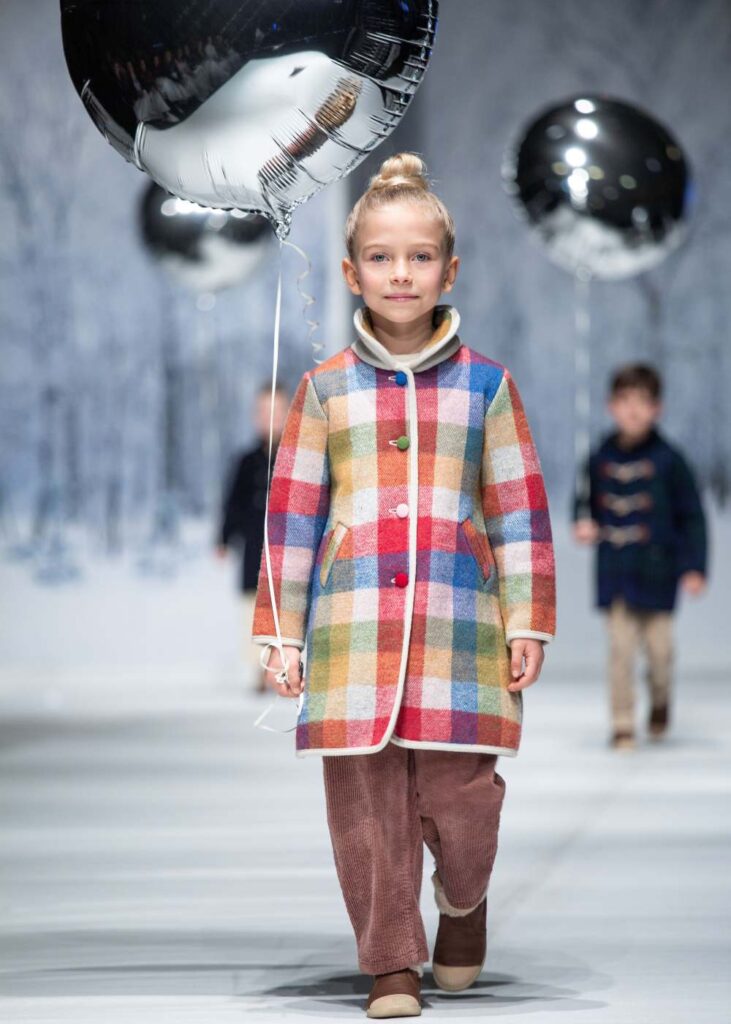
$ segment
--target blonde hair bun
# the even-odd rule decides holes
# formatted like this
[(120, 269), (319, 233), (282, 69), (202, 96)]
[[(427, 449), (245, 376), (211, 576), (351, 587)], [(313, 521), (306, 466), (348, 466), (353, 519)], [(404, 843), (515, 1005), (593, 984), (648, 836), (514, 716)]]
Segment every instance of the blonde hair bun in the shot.
[(455, 241), (455, 228), (453, 220), (444, 203), (431, 189), (426, 173), (426, 164), (418, 154), (410, 152), (401, 152), (385, 159), (381, 165), (379, 171), (371, 180), (368, 187), (349, 212), (345, 227), (345, 242), (348, 255), (351, 260), (355, 259), (356, 241), (359, 224), (368, 211), (380, 208), (396, 202), (419, 203), (438, 219), (443, 228), (445, 253), (448, 258), (452, 257)]
[(402, 152), (389, 157), (382, 163), (378, 173), (371, 180), (368, 187), (368, 192), (378, 191), (382, 189), (404, 186), (429, 192), (429, 183), (426, 177), (426, 164), (417, 154), (409, 152)]

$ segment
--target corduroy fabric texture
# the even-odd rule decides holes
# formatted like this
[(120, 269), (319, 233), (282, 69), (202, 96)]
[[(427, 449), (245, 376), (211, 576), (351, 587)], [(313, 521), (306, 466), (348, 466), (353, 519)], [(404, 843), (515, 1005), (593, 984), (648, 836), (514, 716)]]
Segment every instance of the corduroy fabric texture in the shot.
[(664, 707), (670, 702), (673, 656), (673, 612), (640, 610), (628, 607), (625, 601), (619, 598), (614, 600), (607, 614), (607, 622), (609, 637), (609, 694), (613, 728), (617, 732), (633, 732), (635, 728), (635, 661), (640, 645), (644, 646), (647, 658), (646, 678), (652, 707)]
[[(424, 368), (395, 369), (379, 365), (390, 353), (372, 339), (374, 365), (368, 361), (367, 335), (302, 376), (285, 424), (272, 474), (268, 526), (275, 597), (283, 641), (306, 647), (305, 689), (296, 734), (297, 754), (357, 754), (379, 750), (391, 739), (405, 746), (515, 755), (521, 739), (522, 695), (510, 692), (509, 642), (524, 636), (550, 641), (555, 631), (554, 560), (548, 506), (539, 460), (518, 391), (507, 369), (459, 342), (454, 332), (459, 317), (445, 306), (430, 345), (424, 346)], [(253, 634), (258, 643), (270, 642), (275, 632), (265, 558), (262, 554)]]
[(495, 772), (496, 756), (488, 754), (433, 750), (409, 750), (390, 743), (376, 754), (323, 758), (327, 815), (338, 877), (357, 942), (359, 967), (364, 973), (378, 974), (410, 967), (429, 959), (428, 945), (419, 905), (422, 877), (424, 842), (432, 853), (446, 897), (454, 908), (467, 909), (477, 906), (486, 894), (496, 854), (499, 822), (505, 789), (504, 779)]

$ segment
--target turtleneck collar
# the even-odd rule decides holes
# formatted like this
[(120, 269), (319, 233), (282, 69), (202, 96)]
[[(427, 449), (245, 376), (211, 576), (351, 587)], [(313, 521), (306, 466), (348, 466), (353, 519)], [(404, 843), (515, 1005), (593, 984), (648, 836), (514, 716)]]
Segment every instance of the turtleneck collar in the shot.
[(456, 308), (450, 305), (435, 306), (433, 335), (418, 350), (412, 353), (401, 355), (394, 354), (378, 341), (374, 335), (369, 310), (365, 307), (361, 307), (356, 310), (353, 318), (358, 337), (352, 342), (351, 347), (360, 358), (377, 367), (384, 369), (394, 369), (407, 368), (414, 372), (423, 371), (450, 357), (462, 345), (457, 333), (461, 319)]

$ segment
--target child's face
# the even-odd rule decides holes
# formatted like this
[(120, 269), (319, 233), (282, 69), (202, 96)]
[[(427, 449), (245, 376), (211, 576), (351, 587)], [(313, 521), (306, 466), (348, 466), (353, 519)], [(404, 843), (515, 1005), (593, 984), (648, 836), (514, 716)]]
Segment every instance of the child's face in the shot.
[(661, 403), (652, 397), (645, 388), (629, 387), (620, 389), (611, 396), (608, 402), (608, 410), (622, 435), (629, 439), (641, 438), (647, 434), (659, 418), (661, 410)]
[[(269, 392), (257, 394), (254, 410), (254, 421), (256, 429), (260, 437), (268, 439), (269, 433), (271, 406), (271, 397)], [(274, 419), (272, 436), (275, 442), (280, 438), (288, 411), (290, 402), (284, 393), (278, 390), (275, 392), (274, 407)]]
[(435, 216), (419, 202), (395, 202), (383, 207), (367, 211), (360, 223), (355, 241), (356, 249), (353, 261), (346, 257), (342, 264), (343, 274), (352, 293), (362, 296), (371, 313), (392, 323), (407, 324), (431, 314), (442, 293), (451, 291), (457, 274), (459, 259), (455, 256), (448, 258), (445, 251), (443, 228)]

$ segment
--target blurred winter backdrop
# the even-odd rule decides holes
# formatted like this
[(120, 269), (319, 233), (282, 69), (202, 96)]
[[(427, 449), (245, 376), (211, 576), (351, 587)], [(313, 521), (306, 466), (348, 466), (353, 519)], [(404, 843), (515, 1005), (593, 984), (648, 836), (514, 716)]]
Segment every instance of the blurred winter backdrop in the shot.
[[(233, 453), (253, 441), (252, 397), (270, 371), (275, 259), (243, 285), (203, 302), (168, 280), (139, 244), (137, 216), (146, 178), (121, 160), (94, 130), (69, 81), (62, 54), (57, 0), (4, 0), (0, 8), (0, 418), (0, 658), (4, 698), (39, 708), (174, 695), (176, 700), (237, 687), (243, 640), (236, 590), (237, 567), (212, 555), (222, 484)], [(729, 322), (731, 261), (731, 9), (725, 0), (568, 0), (547, 4), (489, 0), (443, 0), (435, 57), (404, 124), (344, 185), (321, 194), (296, 212), (291, 239), (308, 252), (314, 268), (306, 283), (327, 355), (351, 342), (350, 309), (339, 276), (341, 222), (367, 176), (388, 153), (410, 147), (424, 153), (438, 190), (454, 213), (463, 265), (453, 299), (463, 315), (465, 342), (509, 365), (524, 393), (548, 478), (559, 554), (560, 635), (549, 660), (550, 671), (596, 672), (604, 658), (601, 624), (591, 610), (589, 560), (570, 546), (566, 521), (572, 474), (573, 287), (571, 277), (550, 264), (514, 217), (499, 183), (502, 153), (511, 136), (546, 103), (582, 91), (604, 91), (643, 105), (671, 128), (689, 155), (698, 190), (697, 213), (687, 245), (652, 272), (627, 282), (595, 285), (592, 294), (594, 432), (606, 428), (602, 400), (607, 374), (618, 361), (643, 356), (659, 363), (667, 382), (665, 429), (691, 452), (712, 518), (713, 581), (710, 595), (681, 614), (681, 664), (690, 669), (727, 670), (731, 662), (731, 635), (724, 625), (731, 539), (726, 513), (731, 457)], [(280, 374), (291, 387), (313, 362), (295, 279), (304, 264), (287, 249)]]

